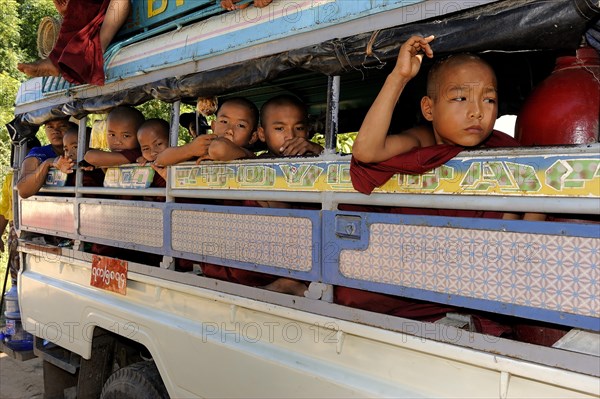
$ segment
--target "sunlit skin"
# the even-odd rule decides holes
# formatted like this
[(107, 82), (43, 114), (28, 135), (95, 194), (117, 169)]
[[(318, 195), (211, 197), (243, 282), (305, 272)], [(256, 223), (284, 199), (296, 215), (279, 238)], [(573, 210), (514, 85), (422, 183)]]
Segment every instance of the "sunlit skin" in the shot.
[(77, 133), (71, 132), (67, 132), (63, 137), (63, 144), (64, 156), (70, 158), (74, 161), (78, 160), (77, 159), (78, 139)]
[(86, 152), (84, 156), (84, 161), (95, 167), (100, 167), (102, 168), (123, 165), (132, 162), (129, 156), (131, 151), (136, 152), (139, 148), (139, 144), (137, 138), (137, 131), (144, 121), (143, 115), (138, 111), (130, 107), (118, 107), (110, 111), (106, 122), (107, 130), (106, 134), (109, 151), (105, 151), (97, 149), (91, 149)]
[(67, 131), (63, 137), (63, 148), (64, 152), (63, 155), (56, 158), (52, 166), (58, 169), (65, 173), (73, 173), (73, 167), (75, 163), (77, 158), (78, 138), (77, 132), (71, 131)]
[(117, 152), (134, 149), (139, 147), (139, 145), (136, 134), (136, 124), (130, 120), (117, 118), (112, 119), (110, 117), (107, 122), (107, 141), (110, 152)]
[[(69, 122), (63, 119), (61, 120), (56, 120), (50, 121), (45, 124), (45, 129), (46, 135), (50, 143), (57, 153), (62, 154), (63, 150), (63, 136), (65, 132), (69, 126)], [(59, 151), (56, 150), (59, 149)]]
[(163, 166), (175, 164), (193, 159), (198, 163), (205, 160), (226, 161), (254, 157), (254, 153), (246, 148), (257, 140), (256, 126), (257, 122), (255, 114), (249, 106), (231, 99), (221, 105), (215, 119), (211, 124), (212, 134), (200, 134), (189, 143), (179, 147), (171, 147), (162, 152), (156, 159), (155, 164)]
[(258, 130), (259, 139), (266, 143), (271, 153), (277, 156), (294, 156), (303, 155), (307, 153), (319, 154), (323, 149), (317, 144), (308, 141), (308, 130), (305, 111), (292, 105), (270, 105)]
[[(241, 0), (221, 0), (220, 4), (223, 9), (230, 11), (247, 8), (249, 4), (237, 5), (237, 3)], [(271, 0), (254, 0), (253, 5), (258, 8), (262, 8), (267, 6), (268, 5), (273, 1)]]
[(222, 105), (217, 114), (216, 118), (211, 124), (211, 128), (215, 136), (229, 140), (240, 147), (245, 147), (257, 140), (255, 128), (256, 122), (251, 111), (246, 106), (232, 102), (227, 102)]
[(478, 145), (486, 139), (492, 131), (497, 115), (497, 99), (496, 80), (493, 71), (485, 64), (475, 61), (469, 61), (440, 71), (438, 82), (439, 90), (435, 99), (427, 97), (422, 100), (425, 118), (432, 122), (435, 139), (437, 144), (448, 144), (469, 147)]
[(168, 139), (168, 131), (166, 134), (155, 126), (147, 126), (139, 129), (137, 135), (143, 157), (146, 161), (153, 162), (156, 160), (157, 156), (169, 146)]

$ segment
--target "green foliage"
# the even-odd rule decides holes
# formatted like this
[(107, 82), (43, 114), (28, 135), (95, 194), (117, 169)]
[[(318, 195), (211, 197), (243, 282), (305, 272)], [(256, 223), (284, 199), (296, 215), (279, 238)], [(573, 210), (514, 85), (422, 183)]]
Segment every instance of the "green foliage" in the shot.
[(2, 45), (0, 48), (0, 70), (15, 78), (19, 77), (19, 73), (16, 68), (16, 64), (20, 54), (19, 45), (20, 38), (19, 29), (19, 24), (20, 20), (17, 10), (18, 6), (16, 0), (0, 0), (0, 8), (3, 12), (0, 12), (0, 42)]
[[(51, 0), (0, 0), (0, 41), (2, 45), (0, 49), (0, 85), (0, 162), (1, 171), (9, 165), (10, 147), (8, 133), (4, 125), (14, 118), (14, 103), (19, 85), (26, 77), (16, 69), (16, 65), (19, 60), (30, 61), (37, 59), (37, 31), (40, 19), (48, 15), (58, 15)], [(42, 130), (41, 135), (45, 140), (45, 135)], [(4, 174), (0, 172), (0, 179)]]
[[(20, 83), (21, 82), (6, 72), (2, 71), (0, 74), (0, 124), (4, 125), (8, 122), (13, 119), (13, 106)], [(1, 134), (0, 137), (4, 138), (4, 134)]]
[[(146, 119), (155, 118), (160, 118), (170, 122), (171, 109), (172, 105), (169, 103), (154, 99), (136, 107), (143, 113)], [(191, 141), (191, 137), (187, 129), (180, 127), (179, 132), (179, 138), (178, 145), (182, 145)], [(194, 111), (193, 107), (182, 103), (180, 113), (190, 112)]]
[(48, 16), (58, 17), (58, 13), (55, 8), (52, 0), (25, 0), (20, 2), (19, 9), (20, 18), (23, 22), (20, 27), (20, 46), (22, 50), (22, 56), (21, 60), (24, 62), (31, 62), (39, 59), (37, 48), (37, 32), (39, 23), (43, 17)]
[[(336, 152), (343, 154), (352, 154), (352, 147), (357, 134), (357, 132), (350, 132), (348, 133), (338, 133), (336, 143)], [(311, 141), (315, 142), (325, 148), (325, 138), (323, 134), (319, 133), (315, 133), (311, 139)]]
[(0, 183), (3, 181), (6, 168), (10, 162), (10, 139), (5, 125), (14, 118), (13, 111), (13, 104), (20, 82), (16, 79), (5, 72), (0, 72)]

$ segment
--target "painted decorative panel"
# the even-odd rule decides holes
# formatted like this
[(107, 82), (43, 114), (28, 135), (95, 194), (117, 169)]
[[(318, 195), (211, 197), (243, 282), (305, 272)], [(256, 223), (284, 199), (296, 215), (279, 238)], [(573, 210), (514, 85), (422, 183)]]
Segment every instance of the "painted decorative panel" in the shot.
[[(383, 193), (444, 194), (539, 196), (570, 196), (600, 198), (600, 158), (587, 155), (517, 156), (480, 156), (472, 157), (460, 156), (437, 168), (422, 175), (397, 174), (374, 192)], [(267, 190), (354, 192), (350, 178), (350, 161), (322, 161), (318, 162), (307, 160), (293, 163), (289, 162), (236, 163), (175, 166), (172, 187), (178, 189), (206, 189), (217, 188), (226, 189)]]
[(172, 246), (174, 250), (244, 262), (253, 263), (300, 271), (310, 271), (312, 266), (313, 245), (312, 228), (312, 223), (310, 219), (297, 217), (288, 217), (265, 215), (216, 213), (180, 210), (173, 210), (172, 215)]
[(347, 278), (398, 285), (452, 295), (496, 301), (505, 303), (595, 317), (600, 317), (600, 237), (591, 238), (523, 233), (376, 223), (370, 226), (370, 239), (368, 248), (364, 251), (342, 250), (340, 254), (340, 272)]
[(163, 214), (161, 209), (146, 207), (126, 206), (107, 204), (80, 204), (80, 234), (87, 236), (113, 240), (117, 242), (127, 242), (154, 247), (163, 247)]
[(104, 180), (104, 187), (123, 188), (135, 188), (137, 189), (150, 187), (154, 177), (155, 172), (150, 166), (128, 165), (126, 166), (107, 168)]

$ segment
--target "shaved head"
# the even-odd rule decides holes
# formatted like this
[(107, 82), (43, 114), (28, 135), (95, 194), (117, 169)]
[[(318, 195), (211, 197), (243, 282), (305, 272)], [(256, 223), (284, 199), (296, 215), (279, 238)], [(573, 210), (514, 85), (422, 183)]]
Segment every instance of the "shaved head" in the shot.
[(110, 111), (107, 118), (107, 122), (114, 121), (125, 121), (134, 125), (136, 132), (140, 125), (145, 121), (144, 115), (140, 111), (135, 108), (128, 106), (118, 106)]
[(467, 53), (462, 53), (444, 58), (434, 64), (429, 71), (427, 83), (427, 95), (435, 101), (437, 100), (441, 92), (446, 89), (447, 85), (452, 83), (452, 71), (467, 64), (473, 63), (481, 65), (490, 70), (494, 78), (494, 86), (497, 85), (494, 71), (489, 64), (478, 56)]

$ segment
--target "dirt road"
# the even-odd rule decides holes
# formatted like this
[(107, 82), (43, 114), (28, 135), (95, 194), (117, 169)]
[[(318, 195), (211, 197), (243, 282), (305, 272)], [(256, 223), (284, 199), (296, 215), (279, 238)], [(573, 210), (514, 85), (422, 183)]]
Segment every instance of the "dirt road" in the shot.
[(13, 359), (9, 357), (4, 353), (0, 353), (0, 399), (39, 399), (43, 398), (43, 383), (42, 362), (40, 358), (37, 358), (22, 362)]

